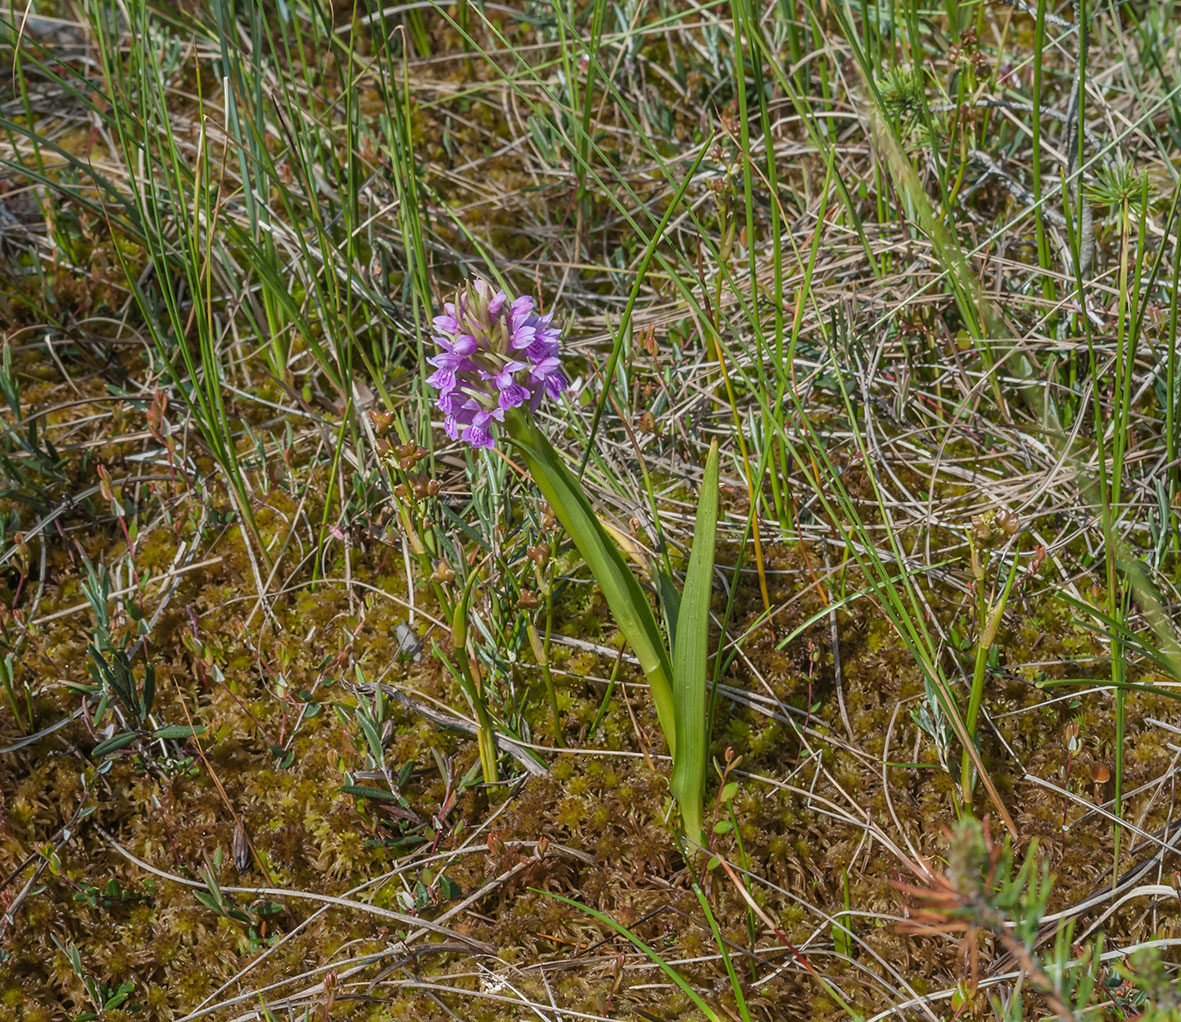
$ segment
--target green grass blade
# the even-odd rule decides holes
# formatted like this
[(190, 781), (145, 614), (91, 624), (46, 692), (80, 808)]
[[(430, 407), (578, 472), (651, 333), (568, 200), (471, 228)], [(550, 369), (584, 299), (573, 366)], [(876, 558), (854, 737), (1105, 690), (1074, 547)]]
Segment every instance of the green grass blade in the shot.
[(698, 506), (692, 550), (677, 618), (677, 638), (673, 655), (673, 700), (678, 744), (674, 762), (671, 790), (679, 805), (686, 835), (691, 842), (702, 845), (701, 821), (708, 737), (706, 730), (706, 688), (710, 605), (719, 498), (719, 450), (716, 438), (709, 449)]
[(726, 941), (721, 932), (720, 928), (703, 890), (698, 883), (694, 883), (692, 889), (704, 913), (715, 943), (719, 950), (728, 976), (742, 1022), (751, 1022), (751, 1017), (742, 987), (729, 952)]
[(532, 889), (537, 893), (553, 898), (575, 908), (580, 909), (611, 928), (624, 937), (658, 966), (692, 1002), (699, 1011), (711, 1022), (721, 1022), (719, 1015), (692, 989), (682, 976), (653, 949), (630, 930), (603, 913), (585, 904), (552, 892), (538, 889)]

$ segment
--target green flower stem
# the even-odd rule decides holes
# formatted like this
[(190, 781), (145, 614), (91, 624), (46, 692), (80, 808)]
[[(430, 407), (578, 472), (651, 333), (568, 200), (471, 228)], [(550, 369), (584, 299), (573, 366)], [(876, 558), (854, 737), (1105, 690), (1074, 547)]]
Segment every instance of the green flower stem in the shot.
[(561, 725), (561, 717), (556, 695), (556, 690), (550, 665), (549, 654), (552, 625), (552, 604), (547, 606), (545, 639), (544, 643), (532, 620), (527, 621), (527, 634), (536, 662), (541, 669), (552, 720), (555, 744), (559, 747), (565, 746)]
[(466, 652), (461, 651), (458, 661), (461, 672), (466, 678), (475, 696), (473, 703), (477, 718), (478, 730), (478, 746), (485, 784), (498, 784), (499, 779), (493, 722), (488, 712), (485, 692), (482, 680), (472, 669), (473, 665), (467, 659)]
[(506, 412), (505, 427), (533, 479), (590, 568), (602, 591), (619, 629), (639, 661), (650, 686), (659, 721), (675, 763), (677, 749), (671, 663), (647, 596), (626, 564), (621, 553), (598, 519), (579, 483), (566, 466), (561, 457), (521, 408)]
[(460, 599), (455, 608), (452, 625), (452, 643), (456, 658), (460, 680), (471, 702), (477, 718), (478, 730), (478, 746), (485, 783), (492, 784), (499, 782), (497, 759), (492, 721), (487, 708), (486, 697), (479, 665), (469, 657), (467, 645), (467, 619), (470, 596), (476, 576), (474, 571), (467, 580)]

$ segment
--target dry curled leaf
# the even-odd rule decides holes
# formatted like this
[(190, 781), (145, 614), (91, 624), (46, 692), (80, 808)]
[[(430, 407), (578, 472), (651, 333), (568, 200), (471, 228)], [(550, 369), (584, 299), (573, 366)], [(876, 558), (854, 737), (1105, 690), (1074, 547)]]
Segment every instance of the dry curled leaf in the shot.
[(232, 849), (233, 857), (239, 873), (245, 872), (251, 864), (251, 851), (246, 831), (243, 822), (239, 819), (236, 823), (234, 830), (232, 842)]

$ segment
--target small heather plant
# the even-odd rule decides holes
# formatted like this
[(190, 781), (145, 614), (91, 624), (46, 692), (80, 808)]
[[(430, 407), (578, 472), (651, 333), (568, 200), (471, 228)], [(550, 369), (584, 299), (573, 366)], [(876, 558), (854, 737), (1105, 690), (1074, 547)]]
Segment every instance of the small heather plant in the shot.
[[(1102, 1017), (1137, 1018), (1147, 1022), (1177, 1022), (1179, 1006), (1175, 984), (1154, 942), (1121, 963), (1122, 954), (1104, 954), (1102, 937), (1080, 942), (1074, 939), (1074, 920), (1059, 922), (1051, 944), (1042, 929), (1053, 881), (1046, 862), (1037, 853), (1036, 841), (1030, 845), (1020, 866), (1010, 841), (994, 842), (988, 823), (965, 815), (950, 832), (946, 872), (939, 873), (928, 863), (918, 883), (895, 882), (895, 886), (908, 898), (907, 916), (897, 924), (897, 931), (915, 936), (960, 935), (967, 979), (955, 996), (961, 1010), (977, 993), (984, 935), (989, 935), (1040, 996), (1052, 1017), (1070, 1022)], [(1016, 1022), (1028, 1016), (1020, 987), (1007, 999), (990, 999), (994, 1016), (1004, 1022)]]

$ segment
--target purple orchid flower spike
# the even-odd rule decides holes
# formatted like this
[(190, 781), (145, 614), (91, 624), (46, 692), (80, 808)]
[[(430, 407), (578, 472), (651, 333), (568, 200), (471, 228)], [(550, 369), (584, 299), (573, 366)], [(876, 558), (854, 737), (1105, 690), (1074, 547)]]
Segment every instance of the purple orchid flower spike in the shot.
[(453, 441), (461, 439), (473, 448), (493, 448), (492, 423), (503, 423), (506, 410), (526, 406), (535, 413), (546, 396), (556, 400), (570, 385), (561, 368), (561, 331), (552, 325), (552, 314), (537, 316), (533, 297), (523, 296), (510, 300), (505, 292), (495, 290), (487, 281), (477, 278), (458, 291), (453, 302), (445, 303), (444, 314), (433, 319), (434, 339), (441, 350), (427, 360), (435, 370), (427, 381), (439, 394), (436, 405), (444, 415), (444, 430)]

